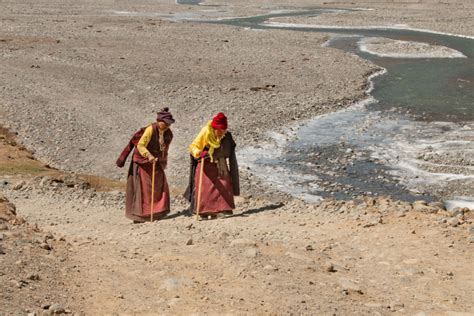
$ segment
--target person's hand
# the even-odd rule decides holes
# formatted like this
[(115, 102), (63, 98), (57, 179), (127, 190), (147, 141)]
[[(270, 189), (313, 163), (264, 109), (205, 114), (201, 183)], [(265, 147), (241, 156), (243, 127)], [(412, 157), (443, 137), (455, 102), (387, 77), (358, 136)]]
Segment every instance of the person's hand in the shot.
[(151, 163), (156, 162), (158, 159), (152, 155), (150, 153), (148, 156), (148, 161)]

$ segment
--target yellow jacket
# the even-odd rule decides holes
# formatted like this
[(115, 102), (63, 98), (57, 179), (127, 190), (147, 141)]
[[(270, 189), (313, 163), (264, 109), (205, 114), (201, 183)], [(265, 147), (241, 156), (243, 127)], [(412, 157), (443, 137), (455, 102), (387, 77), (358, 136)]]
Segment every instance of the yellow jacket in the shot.
[(209, 146), (209, 143), (207, 142), (209, 130), (206, 124), (201, 130), (194, 140), (189, 146), (189, 151), (194, 158), (199, 158), (200, 156), (201, 151), (207, 146)]

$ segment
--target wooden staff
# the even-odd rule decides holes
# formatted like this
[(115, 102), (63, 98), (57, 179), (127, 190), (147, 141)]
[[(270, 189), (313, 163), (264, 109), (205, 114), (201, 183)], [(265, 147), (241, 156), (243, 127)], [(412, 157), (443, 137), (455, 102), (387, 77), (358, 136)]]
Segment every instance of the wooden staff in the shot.
[(204, 168), (205, 158), (201, 158), (201, 165), (200, 169), (199, 186), (198, 191), (197, 204), (196, 219), (199, 220), (199, 216), (201, 199), (202, 187), (202, 183)]
[(153, 209), (154, 197), (154, 193), (155, 175), (155, 168), (156, 160), (153, 160), (152, 171), (152, 190), (151, 195), (150, 212), (150, 221), (153, 222)]

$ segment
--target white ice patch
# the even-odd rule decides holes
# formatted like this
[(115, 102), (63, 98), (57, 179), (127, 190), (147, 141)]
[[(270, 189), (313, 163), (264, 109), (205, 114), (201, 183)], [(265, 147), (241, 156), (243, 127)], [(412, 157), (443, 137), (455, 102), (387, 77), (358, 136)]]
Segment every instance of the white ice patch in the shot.
[(419, 42), (395, 40), (391, 39), (376, 37), (372, 37), (368, 38), (362, 38), (358, 43), (360, 51), (383, 57), (402, 58), (466, 58), (465, 55), (458, 51), (444, 46), (432, 45), (425, 43)]
[(463, 208), (467, 208), (472, 211), (474, 211), (474, 197), (468, 197), (462, 196), (460, 197), (453, 197), (453, 199), (444, 201), (446, 209), (451, 210), (458, 207)]
[[(315, 202), (320, 201), (322, 197), (308, 192), (307, 184), (314, 184), (319, 178), (315, 175), (305, 175), (291, 174), (290, 171), (283, 168), (276, 163), (276, 158), (280, 157), (282, 153), (281, 151), (286, 141), (286, 137), (281, 134), (275, 133), (276, 138), (273, 139), (277, 145), (268, 143), (257, 147), (247, 147), (238, 152), (238, 156), (239, 164), (267, 183), (279, 190), (310, 202)], [(312, 189), (316, 190), (320, 190), (320, 188), (313, 185)]]

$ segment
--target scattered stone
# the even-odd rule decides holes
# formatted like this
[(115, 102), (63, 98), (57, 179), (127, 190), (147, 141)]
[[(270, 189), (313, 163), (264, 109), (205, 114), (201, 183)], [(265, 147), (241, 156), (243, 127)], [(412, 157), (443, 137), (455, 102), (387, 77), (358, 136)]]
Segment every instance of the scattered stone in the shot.
[(257, 245), (255, 241), (248, 239), (235, 239), (230, 243), (230, 247), (248, 246), (255, 246)]
[(257, 248), (251, 247), (253, 248), (250, 248), (244, 251), (244, 256), (248, 258), (256, 258), (260, 254)]
[(219, 236), (218, 239), (221, 240), (226, 240), (229, 236), (230, 235), (226, 232), (222, 232)]
[(462, 208), (458, 207), (455, 208), (447, 211), (449, 215), (449, 216), (454, 217), (459, 216), (457, 215), (462, 215), (464, 214), (464, 210)]
[(431, 202), (427, 204), (429, 205), (427, 206), (429, 206), (436, 209), (441, 210), (446, 210), (445, 206), (443, 202)]
[(47, 250), (48, 250), (48, 251), (52, 249), (52, 248), (48, 243), (44, 242), (40, 244), (40, 248)]
[(65, 313), (65, 310), (61, 305), (57, 304), (52, 304), (49, 308), (48, 310), (53, 313), (56, 314), (61, 314)]
[(447, 220), (447, 224), (452, 227), (457, 227), (460, 223), (459, 219), (457, 217), (453, 217)]
[(40, 280), (40, 276), (39, 275), (34, 273), (30, 273), (29, 275), (28, 273), (27, 279), (36, 281)]
[(19, 182), (15, 184), (12, 188), (14, 190), (21, 190), (26, 184), (26, 182), (22, 180), (22, 181)]
[(397, 311), (398, 311), (404, 308), (404, 304), (399, 302), (391, 302), (388, 307), (389, 310), (394, 312)]
[(350, 293), (364, 294), (359, 285), (356, 283), (359, 283), (355, 281), (347, 278), (340, 278), (339, 281), (339, 283), (342, 289), (342, 292), (347, 295), (352, 294)]
[(294, 259), (302, 261), (309, 263), (314, 263), (314, 260), (309, 257), (295, 253), (291, 252), (287, 252), (286, 255), (287, 256)]
[(266, 265), (263, 269), (263, 270), (268, 271), (276, 271), (279, 269), (277, 268), (276, 268), (271, 265)]
[(187, 240), (186, 245), (193, 245), (193, 239), (191, 238)]
[(331, 262), (327, 262), (329, 263), (326, 263), (325, 267), (325, 271), (328, 272), (332, 272), (330, 273), (337, 272), (337, 270)]

